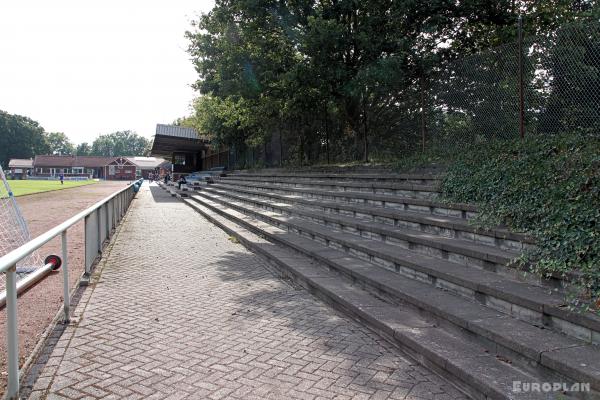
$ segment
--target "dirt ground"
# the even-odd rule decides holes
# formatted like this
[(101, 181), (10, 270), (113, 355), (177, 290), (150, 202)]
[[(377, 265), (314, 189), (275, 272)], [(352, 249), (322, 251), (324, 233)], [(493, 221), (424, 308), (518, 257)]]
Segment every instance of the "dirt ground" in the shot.
[[(35, 237), (43, 233), (107, 196), (126, 186), (127, 181), (110, 181), (81, 187), (18, 197), (17, 201), (28, 223), (31, 236)], [(63, 304), (62, 287), (62, 270), (53, 273), (18, 299), (18, 309), (19, 353), (21, 365), (25, 362), (45, 330)], [(79, 222), (67, 231), (69, 255), (68, 263), (71, 288), (76, 284), (84, 269), (83, 236), (83, 222)], [(6, 354), (6, 311), (4, 307), (0, 312), (0, 396), (4, 393), (7, 377)], [(51, 254), (61, 255), (60, 235), (40, 249), (42, 259)]]

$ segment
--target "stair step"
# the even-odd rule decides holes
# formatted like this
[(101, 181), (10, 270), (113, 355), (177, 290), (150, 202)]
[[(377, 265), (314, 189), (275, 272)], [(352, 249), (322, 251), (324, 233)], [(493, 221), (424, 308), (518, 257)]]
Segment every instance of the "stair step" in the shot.
[[(424, 232), (411, 227), (395, 226), (388, 224), (382, 224), (377, 221), (368, 221), (343, 215), (335, 215), (322, 211), (311, 209), (303, 209), (286, 204), (276, 203), (261, 200), (246, 196), (238, 196), (225, 190), (221, 190), (211, 187), (207, 187), (201, 190), (226, 196), (234, 199), (259, 205), (261, 207), (276, 209), (280, 212), (300, 215), (310, 219), (317, 218), (324, 221), (352, 228), (358, 232), (370, 232), (385, 237), (393, 237), (400, 240), (431, 246), (439, 250), (452, 252), (504, 265), (520, 254), (514, 249), (503, 249), (495, 245), (495, 240), (491, 238), (486, 242), (470, 240), (442, 235), (437, 235), (432, 232)], [(436, 223), (433, 218), (429, 218), (430, 223)], [(427, 217), (421, 216), (423, 221)]]
[[(573, 312), (564, 307), (564, 297), (562, 293), (510, 279), (489, 271), (481, 270), (420, 254), (378, 241), (374, 241), (343, 232), (334, 232), (321, 225), (302, 220), (298, 222), (291, 217), (282, 217), (275, 214), (240, 206), (211, 196), (204, 196), (209, 200), (218, 202), (242, 212), (276, 224), (284, 224), (287, 231), (291, 225), (297, 230), (320, 236), (331, 246), (332, 242), (341, 243), (341, 248), (351, 254), (394, 271), (394, 273), (430, 284), (502, 311), (515, 317), (540, 326), (544, 326), (590, 343), (600, 343), (600, 318), (592, 313), (580, 314)], [(328, 260), (316, 254), (315, 257), (324, 263)], [(197, 196), (191, 196), (195, 200), (199, 200)], [(307, 240), (314, 241), (314, 236)], [(286, 245), (293, 246), (293, 242)]]
[(408, 211), (414, 211), (428, 214), (445, 215), (468, 219), (474, 216), (477, 211), (476, 207), (468, 204), (448, 203), (438, 201), (389, 195), (385, 195), (357, 192), (326, 191), (313, 189), (303, 189), (287, 187), (279, 187), (262, 183), (257, 183), (245, 181), (230, 181), (222, 179), (218, 182), (222, 185), (228, 185), (236, 187), (247, 187), (291, 194), (297, 194), (306, 197), (318, 198), (327, 200), (340, 201), (357, 204), (367, 204), (374, 207), (380, 207), (394, 209), (400, 209)]
[(317, 172), (305, 173), (289, 172), (291, 173), (279, 172), (249, 173), (247, 172), (235, 172), (227, 175), (233, 177), (238, 177), (244, 179), (250, 178), (267, 179), (280, 179), (289, 178), (297, 180), (327, 180), (350, 181), (376, 183), (389, 183), (402, 182), (422, 184), (433, 182), (439, 182), (443, 177), (442, 175), (430, 174), (395, 174), (388, 171), (382, 171), (379, 173), (339, 173), (327, 172), (321, 173)]
[[(437, 369), (478, 394), (498, 399), (553, 398), (541, 393), (512, 393), (512, 381), (533, 382), (552, 381), (554, 371), (576, 382), (589, 382), (596, 391), (600, 386), (600, 354), (595, 347), (550, 331), (538, 328), (419, 282), (405, 279), (395, 273), (370, 266), (365, 262), (340, 252), (336, 260), (346, 260), (338, 265), (344, 276), (350, 276), (358, 282), (351, 291), (358, 292), (357, 285), (361, 283), (373, 288), (385, 288), (403, 303), (395, 305), (377, 299), (363, 298), (357, 294), (350, 294), (349, 286), (339, 283), (339, 279), (311, 270), (309, 258), (292, 253), (283, 258), (281, 248), (259, 237), (252, 238), (250, 231), (280, 243), (287, 244), (306, 255), (313, 253), (316, 248), (331, 253), (336, 251), (252, 218), (208, 200), (198, 201), (184, 199), (187, 203), (232, 234), (238, 235), (243, 243), (260, 253), (269, 256), (315, 293), (327, 297), (347, 311), (393, 339), (403, 348), (426, 365), (435, 365)], [(522, 365), (503, 361), (505, 350), (510, 355), (517, 354), (528, 359)], [(586, 357), (587, 364), (584, 369), (573, 355), (586, 351), (597, 357)], [(460, 327), (456, 331), (448, 326)], [(419, 313), (418, 308), (426, 314)]]
[(374, 183), (350, 182), (340, 182), (332, 181), (330, 182), (311, 180), (304, 181), (300, 180), (293, 180), (261, 179), (257, 178), (243, 179), (236, 179), (232, 177), (224, 177), (219, 181), (236, 183), (243, 182), (256, 182), (262, 184), (269, 184), (275, 187), (282, 188), (292, 188), (308, 190), (317, 190), (330, 192), (349, 193), (375, 194), (385, 196), (394, 196), (424, 199), (436, 199), (439, 193), (439, 187), (431, 185), (421, 185), (401, 183), (394, 183), (390, 184), (384, 183), (378, 184)]
[[(388, 225), (398, 226), (405, 222), (407, 227), (417, 225), (421, 230), (442, 235), (447, 231), (455, 232), (455, 236), (464, 239), (488, 243), (492, 240), (504, 245), (506, 249), (522, 250), (535, 245), (535, 239), (526, 235), (512, 232), (503, 228), (487, 229), (479, 228), (468, 223), (465, 219), (447, 216), (438, 216), (403, 210), (364, 206), (350, 203), (331, 202), (256, 190), (228, 187), (224, 185), (214, 184), (203, 189), (223, 189), (230, 193), (233, 192), (269, 200), (269, 204), (273, 204), (273, 200), (281, 201), (294, 206), (298, 205), (331, 213), (339, 214), (361, 219), (367, 219)], [(431, 227), (437, 228), (432, 231)]]
[(380, 182), (376, 181), (370, 182), (361, 181), (339, 180), (301, 179), (294, 177), (283, 178), (279, 177), (242, 177), (229, 175), (221, 180), (234, 181), (263, 182), (279, 186), (304, 187), (317, 187), (323, 190), (353, 191), (397, 195), (406, 195), (406, 192), (423, 192), (422, 196), (434, 197), (439, 191), (439, 184), (428, 183), (424, 184), (404, 182)]

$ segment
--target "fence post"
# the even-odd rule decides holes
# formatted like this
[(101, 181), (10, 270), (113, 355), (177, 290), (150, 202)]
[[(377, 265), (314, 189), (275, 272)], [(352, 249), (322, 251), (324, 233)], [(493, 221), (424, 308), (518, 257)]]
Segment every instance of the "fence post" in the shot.
[(425, 153), (426, 131), (426, 116), (425, 93), (425, 82), (424, 73), (422, 73), (420, 79), (420, 91), (421, 113), (421, 126), (422, 148), (422, 152)]
[(524, 79), (523, 56), (523, 20), (522, 15), (518, 15), (518, 59), (519, 89), (519, 131), (521, 139), (523, 139), (525, 135), (525, 125), (524, 94)]

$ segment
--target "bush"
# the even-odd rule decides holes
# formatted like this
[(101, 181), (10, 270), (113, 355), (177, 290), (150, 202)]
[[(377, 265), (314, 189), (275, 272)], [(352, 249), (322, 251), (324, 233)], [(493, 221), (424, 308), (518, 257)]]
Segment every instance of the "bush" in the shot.
[(586, 134), (571, 134), (551, 136), (531, 136), (525, 140), (503, 141), (487, 144), (478, 148), (465, 149), (448, 168), (448, 172), (442, 184), (442, 195), (450, 201), (474, 203), (480, 206), (480, 214), (474, 222), (483, 227), (505, 225), (513, 230), (533, 235), (537, 241), (537, 249), (525, 254), (520, 263), (533, 263), (535, 271), (544, 276), (565, 276), (571, 272), (578, 273), (577, 291), (569, 297), (572, 307), (589, 309), (600, 296), (600, 137)]

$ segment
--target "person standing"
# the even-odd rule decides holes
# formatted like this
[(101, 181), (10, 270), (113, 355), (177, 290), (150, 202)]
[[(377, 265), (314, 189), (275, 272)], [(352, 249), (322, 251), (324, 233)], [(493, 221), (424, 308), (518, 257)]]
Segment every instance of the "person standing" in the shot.
[(61, 185), (64, 185), (64, 174), (62, 171), (59, 175), (59, 177)]

